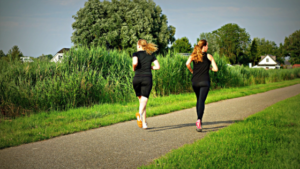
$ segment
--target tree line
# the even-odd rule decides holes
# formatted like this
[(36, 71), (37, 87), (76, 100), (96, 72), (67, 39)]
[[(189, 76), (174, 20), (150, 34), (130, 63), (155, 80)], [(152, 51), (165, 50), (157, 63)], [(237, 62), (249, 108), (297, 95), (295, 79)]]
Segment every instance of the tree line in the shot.
[[(246, 64), (251, 63), (255, 66), (259, 62), (261, 57), (268, 54), (275, 55), (280, 63), (284, 63), (284, 56), (290, 56), (290, 60), (291, 64), (300, 63), (300, 30), (295, 31), (294, 33), (285, 38), (284, 43), (277, 46), (275, 42), (267, 40), (264, 38), (254, 38), (251, 40), (248, 32), (246, 32), (245, 28), (240, 28), (237, 24), (229, 23), (214, 31), (206, 33), (201, 33), (196, 43), (201, 39), (205, 39), (208, 41), (209, 45), (208, 53), (212, 54), (217, 53), (221, 56), (225, 56), (230, 64)], [(187, 37), (182, 38), (178, 39), (173, 43), (172, 48), (174, 50), (181, 53), (188, 53), (192, 52), (193, 48)]]
[[(11, 62), (13, 60), (20, 60), (22, 56), (23, 57), (27, 57), (22, 54), (24, 53), (22, 53), (17, 45), (14, 45), (8, 52), (6, 55), (3, 51), (4, 50), (0, 50), (0, 60), (6, 61), (7, 62)], [(43, 54), (39, 56), (35, 58), (35, 57), (28, 56), (33, 60), (36, 61), (38, 60), (43, 61), (50, 61), (53, 57), (53, 55), (51, 54), (45, 55)]]

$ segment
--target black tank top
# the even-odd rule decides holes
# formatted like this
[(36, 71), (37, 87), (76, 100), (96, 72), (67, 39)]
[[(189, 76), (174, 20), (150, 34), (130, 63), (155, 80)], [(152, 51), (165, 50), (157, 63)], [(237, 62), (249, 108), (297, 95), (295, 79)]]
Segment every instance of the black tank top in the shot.
[(145, 76), (152, 75), (151, 70), (151, 65), (153, 61), (157, 60), (154, 54), (150, 55), (145, 52), (147, 51), (138, 51), (133, 54), (133, 57), (138, 57), (138, 64), (135, 71), (135, 75), (141, 76)]
[(205, 53), (207, 52), (203, 53), (203, 62), (200, 62), (200, 60), (197, 64), (194, 60), (193, 62), (194, 68), (193, 66), (193, 71), (192, 82), (211, 81), (210, 80), (209, 71), (211, 63), (211, 62), (207, 57), (207, 53)]

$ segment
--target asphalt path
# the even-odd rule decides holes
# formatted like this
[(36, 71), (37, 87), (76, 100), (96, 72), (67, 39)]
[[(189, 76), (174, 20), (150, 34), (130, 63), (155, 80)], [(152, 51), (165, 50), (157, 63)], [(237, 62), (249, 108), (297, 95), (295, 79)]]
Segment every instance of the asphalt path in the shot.
[(51, 139), (4, 149), (0, 151), (0, 169), (32, 169), (77, 168), (135, 168), (148, 163), (172, 150), (195, 141), (204, 137), (207, 133), (221, 129), (231, 124), (235, 121), (242, 120), (247, 117), (266, 108), (275, 103), (293, 96), (300, 94), (300, 84), (273, 90), (263, 93), (211, 103), (206, 105), (203, 121), (203, 132), (196, 132), (196, 128), (195, 123), (197, 119), (195, 107), (163, 115), (147, 118), (149, 128), (145, 130), (138, 128), (135, 120), (116, 124), (108, 126), (58, 137)]

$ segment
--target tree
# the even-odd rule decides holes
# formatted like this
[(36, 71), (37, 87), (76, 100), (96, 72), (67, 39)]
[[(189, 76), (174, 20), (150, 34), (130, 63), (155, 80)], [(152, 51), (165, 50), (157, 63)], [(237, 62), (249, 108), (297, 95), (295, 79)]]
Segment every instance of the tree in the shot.
[(285, 38), (283, 47), (285, 51), (287, 56), (290, 56), (290, 63), (293, 64), (300, 64), (300, 30), (297, 30), (292, 34)]
[(53, 55), (51, 54), (45, 55), (43, 54), (40, 56), (36, 58), (42, 61), (48, 61), (52, 59), (53, 57)]
[(254, 65), (258, 62), (260, 58), (258, 50), (258, 46), (255, 38), (254, 38), (251, 44), (250, 51), (249, 62), (250, 60), (253, 64)]
[(194, 43), (194, 47), (200, 40), (205, 39), (208, 43), (209, 45), (207, 53), (212, 54), (212, 56), (215, 52), (219, 53), (220, 49), (219, 46), (217, 42), (217, 35), (209, 32), (210, 33), (202, 33), (200, 34), (200, 38), (197, 38), (197, 41), (195, 45)]
[(191, 44), (189, 43), (189, 39), (187, 37), (183, 37), (183, 38), (178, 39), (173, 43), (172, 48), (173, 49), (177, 52), (182, 53), (188, 53), (192, 52)]
[(21, 51), (20, 51), (18, 46), (16, 45), (12, 47), (13, 48), (9, 50), (7, 55), (11, 57), (12, 60), (19, 59), (20, 61), (20, 57), (23, 57), (23, 55)]
[(88, 0), (82, 8), (72, 17), (76, 20), (72, 25), (74, 30), (71, 39), (75, 46), (105, 46), (109, 48), (125, 49), (131, 51), (137, 50), (136, 49), (137, 40), (142, 38), (150, 42), (157, 44), (160, 52), (164, 51), (169, 43), (173, 43), (175, 39), (174, 37), (175, 33), (175, 27), (167, 25), (167, 16), (162, 13), (162, 9), (153, 2), (153, 0), (116, 0), (99, 2), (99, 0)]
[(259, 53), (261, 56), (269, 54), (272, 55), (276, 55), (278, 52), (278, 48), (275, 42), (273, 41), (266, 40), (265, 38), (253, 38), (256, 39), (258, 45), (258, 49)]
[(245, 29), (240, 27), (236, 24), (229, 23), (214, 31), (213, 32), (217, 37), (217, 42), (221, 51), (219, 53), (221, 56), (224, 55), (229, 58), (231, 63), (237, 63), (238, 59), (238, 57), (243, 56), (246, 52), (247, 46), (249, 46), (251, 41), (249, 33), (247, 33)]
[(7, 56), (5, 54), (1, 49), (0, 52), (0, 60), (1, 58)]

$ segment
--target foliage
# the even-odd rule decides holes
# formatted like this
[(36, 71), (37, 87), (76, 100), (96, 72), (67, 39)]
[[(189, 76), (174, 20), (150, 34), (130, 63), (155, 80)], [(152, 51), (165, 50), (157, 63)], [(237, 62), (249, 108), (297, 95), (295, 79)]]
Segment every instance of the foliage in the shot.
[(174, 49), (176, 52), (181, 53), (191, 53), (192, 51), (191, 45), (188, 38), (186, 37), (182, 37), (184, 38), (177, 39), (173, 44), (171, 49)]
[(220, 56), (224, 55), (229, 58), (231, 63), (236, 64), (238, 60), (239, 57), (243, 55), (246, 51), (247, 46), (250, 44), (250, 37), (249, 33), (246, 32), (245, 28), (241, 28), (236, 24), (229, 23), (214, 31), (213, 32), (217, 37), (217, 42), (219, 46), (220, 50)]
[(0, 60), (1, 58), (6, 56), (4, 52), (2, 51), (4, 50), (0, 50)]
[(49, 61), (53, 58), (53, 55), (51, 54), (46, 55), (42, 54), (41, 56), (37, 57), (38, 60), (42, 60)]
[(260, 55), (258, 50), (257, 39), (253, 39), (252, 43), (251, 44), (250, 51), (250, 55), (249, 60), (252, 61), (252, 62), (254, 66), (256, 62), (257, 64), (260, 58)]
[(16, 45), (12, 47), (13, 48), (9, 50), (7, 55), (9, 55), (7, 56), (11, 59), (9, 60), (17, 60), (15, 59), (20, 60), (20, 57), (23, 57), (23, 55), (21, 51), (20, 51), (18, 46)]
[(136, 49), (136, 44), (139, 39), (143, 38), (158, 45), (159, 51), (161, 53), (166, 49), (168, 44), (174, 42), (175, 27), (167, 25), (167, 16), (162, 13), (162, 9), (151, 0), (114, 0), (110, 1), (88, 0), (82, 8), (72, 17), (76, 20), (72, 25), (74, 31), (71, 39), (75, 46), (86, 46), (90, 47), (95, 46), (105, 46), (108, 48), (126, 49), (131, 55)]
[(300, 30), (298, 30), (296, 31), (288, 37), (285, 38), (284, 43), (284, 48), (287, 55), (290, 56), (290, 63), (293, 64), (300, 64)]

